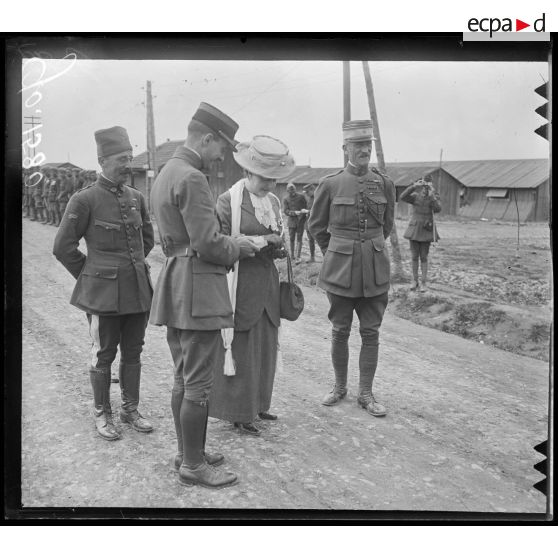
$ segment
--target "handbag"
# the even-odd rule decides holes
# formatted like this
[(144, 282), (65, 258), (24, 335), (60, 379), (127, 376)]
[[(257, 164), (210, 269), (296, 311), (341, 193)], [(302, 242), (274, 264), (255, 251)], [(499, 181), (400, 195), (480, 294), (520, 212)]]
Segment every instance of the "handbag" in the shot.
[(294, 283), (293, 278), (292, 264), (290, 254), (287, 253), (287, 281), (280, 281), (280, 318), (281, 318), (291, 321), (296, 321), (304, 309), (304, 297), (302, 291), (299, 286)]

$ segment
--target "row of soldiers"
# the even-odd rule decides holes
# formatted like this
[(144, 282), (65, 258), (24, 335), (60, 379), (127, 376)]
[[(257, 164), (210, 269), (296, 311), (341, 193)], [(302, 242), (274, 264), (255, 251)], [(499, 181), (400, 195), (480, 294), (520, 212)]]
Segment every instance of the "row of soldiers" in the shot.
[(37, 166), (29, 169), (24, 169), (22, 173), (23, 201), (23, 215), (33, 221), (38, 221), (44, 224), (50, 224), (58, 227), (67, 204), (73, 193), (87, 186), (97, 180), (97, 172), (92, 170), (69, 169), (46, 166), (41, 167)]

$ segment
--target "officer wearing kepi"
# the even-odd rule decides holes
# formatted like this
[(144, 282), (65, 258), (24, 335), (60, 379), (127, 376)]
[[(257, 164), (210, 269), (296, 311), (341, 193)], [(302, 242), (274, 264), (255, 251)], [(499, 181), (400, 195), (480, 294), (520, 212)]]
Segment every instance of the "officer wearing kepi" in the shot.
[[(120, 345), (120, 367), (119, 371), (122, 402), (120, 419), (140, 432), (150, 432), (154, 427), (138, 412), (141, 364), (140, 360), (153, 292), (146, 257), (154, 245), (154, 234), (143, 194), (124, 185), (129, 174), (132, 149), (126, 130), (118, 126), (95, 132), (98, 160), (102, 170), (98, 179), (74, 194), (69, 201), (54, 243), (54, 255), (77, 280), (70, 302), (87, 314), (92, 342), (90, 370), (90, 379), (93, 391), (95, 424), (98, 435), (107, 440), (115, 440), (121, 437), (113, 422), (110, 402), (111, 366)], [(79, 241), (83, 237), (86, 243), (87, 256), (79, 250)]]
[(182, 484), (217, 488), (236, 483), (237, 475), (216, 469), (224, 460), (223, 454), (205, 452), (208, 416), (208, 402), (214, 375), (224, 351), (221, 329), (234, 327), (234, 319), (227, 283), (227, 271), (242, 257), (253, 257), (257, 249), (248, 237), (232, 237), (221, 234), (219, 222), (208, 182), (203, 172), (217, 161), (223, 161), (227, 150), (237, 143), (234, 137), (239, 126), (236, 122), (214, 106), (202, 102), (189, 122), (186, 143), (179, 147), (157, 177), (151, 192), (151, 205), (156, 218), (163, 251), (167, 259), (159, 276), (154, 295), (150, 319), (153, 325), (167, 325), (167, 340), (174, 364), (174, 383), (171, 399), (171, 408), (175, 424), (178, 451), (172, 463)]
[(327, 407), (338, 403), (347, 395), (348, 356), (348, 343), (354, 310), (359, 318), (362, 343), (359, 358), (360, 379), (357, 404), (373, 416), (386, 415), (386, 408), (377, 401), (371, 389), (378, 361), (379, 331), (388, 300), (390, 264), (385, 242), (391, 231), (394, 219), (395, 187), (390, 179), (369, 166), (372, 148), (372, 122), (368, 120), (355, 120), (343, 123), (343, 148), (348, 158), (348, 165), (337, 173), (323, 178), (317, 188), (309, 221), (309, 229), (324, 255), (318, 283), (326, 291), (330, 304), (328, 317), (332, 324), (331, 356), (335, 375), (335, 386), (322, 402)]

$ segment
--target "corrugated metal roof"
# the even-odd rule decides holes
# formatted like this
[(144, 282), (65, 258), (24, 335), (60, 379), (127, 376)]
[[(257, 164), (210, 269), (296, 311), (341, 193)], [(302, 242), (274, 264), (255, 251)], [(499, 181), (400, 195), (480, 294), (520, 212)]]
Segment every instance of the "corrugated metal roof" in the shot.
[[(536, 188), (549, 178), (549, 159), (505, 159), (502, 160), (442, 161), (442, 168), (465, 186), (473, 188)], [(389, 168), (413, 168), (417, 169), (438, 168), (439, 162), (432, 161), (428, 162), (416, 162), (390, 163), (386, 165), (390, 174)]]
[(395, 163), (386, 164), (386, 171), (391, 180), (393, 181), (396, 186), (409, 186), (427, 174), (431, 174), (438, 170), (438, 166), (425, 166), (418, 164), (415, 166), (403, 166)]
[(443, 168), (463, 184), (468, 187), (497, 188), (536, 188), (545, 181), (549, 179), (549, 161), (545, 159), (520, 159), (514, 160), (459, 161), (443, 163)]

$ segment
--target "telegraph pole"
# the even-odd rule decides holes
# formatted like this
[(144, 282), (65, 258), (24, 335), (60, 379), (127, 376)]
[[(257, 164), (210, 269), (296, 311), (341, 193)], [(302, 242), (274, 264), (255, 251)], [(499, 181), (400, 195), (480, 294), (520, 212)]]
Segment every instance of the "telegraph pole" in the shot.
[[(351, 118), (351, 109), (350, 86), (350, 61), (343, 61), (343, 122), (348, 122)], [(348, 157), (346, 153), (344, 156), (344, 166), (346, 166), (348, 162)]]
[[(368, 61), (362, 61), (368, 100), (370, 116), (372, 122), (373, 132), (376, 139), (374, 143), (378, 162), (379, 169), (382, 173), (386, 173), (386, 169), (378, 119), (376, 108), (373, 88)], [(406, 275), (403, 269), (400, 249), (398, 239), (396, 224), (394, 219), (393, 227), (390, 234), (390, 240), (392, 248), (392, 258), (395, 268), (392, 276), (398, 278), (405, 278)]]
[[(31, 132), (33, 140), (31, 146), (32, 144), (33, 159), (36, 154), (36, 146), (37, 144), (36, 139), (35, 132), (38, 128), (42, 127), (41, 117), (33, 116), (24, 116), (25, 124), (32, 127), (24, 133), (28, 133)], [(40, 144), (40, 139), (39, 142)]]
[[(155, 155), (156, 151), (155, 134), (154, 123), (153, 106), (151, 84), (151, 81), (146, 81), (146, 107), (147, 129), (147, 143), (148, 167), (148, 174), (146, 182), (146, 193), (148, 209), (151, 212), (150, 201), (151, 188), (157, 172)], [(152, 173), (152, 177), (148, 175)]]

